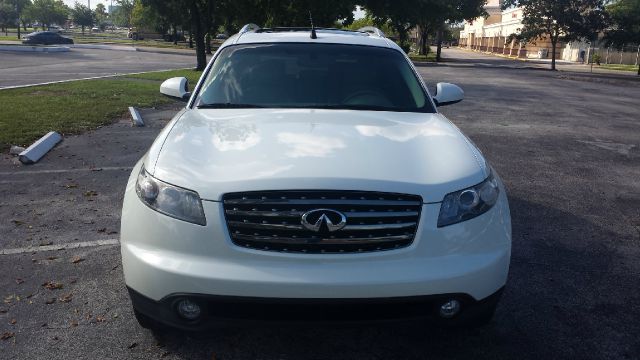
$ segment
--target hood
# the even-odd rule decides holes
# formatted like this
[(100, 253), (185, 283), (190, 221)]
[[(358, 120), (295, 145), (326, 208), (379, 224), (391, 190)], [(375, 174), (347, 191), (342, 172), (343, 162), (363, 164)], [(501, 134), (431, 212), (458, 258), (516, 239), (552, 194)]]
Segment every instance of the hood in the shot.
[(480, 183), (488, 174), (484, 160), (479, 152), (459, 130), (440, 114), (337, 110), (284, 109), (201, 109), (186, 111), (168, 132), (154, 166), (153, 158), (147, 159), (146, 168), (157, 178), (172, 184), (197, 191), (202, 199), (219, 201), (224, 193), (243, 191), (305, 189), (380, 191), (421, 195), (424, 202), (440, 202), (446, 194)]

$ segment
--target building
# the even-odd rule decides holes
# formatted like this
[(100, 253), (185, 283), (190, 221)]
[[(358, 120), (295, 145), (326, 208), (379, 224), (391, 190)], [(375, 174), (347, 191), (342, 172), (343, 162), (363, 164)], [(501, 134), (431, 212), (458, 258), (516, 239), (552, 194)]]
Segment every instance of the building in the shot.
[[(488, 0), (485, 9), (489, 15), (488, 17), (481, 17), (477, 18), (472, 21), (465, 21), (464, 28), (460, 34), (459, 46), (468, 49), (499, 54), (515, 57), (524, 58), (547, 58), (551, 52), (551, 44), (548, 40), (542, 39), (537, 40), (536, 44), (522, 43), (508, 38), (513, 34), (517, 34), (522, 26), (522, 19), (523, 15), (522, 8), (517, 7), (501, 10), (501, 0)], [(562, 44), (558, 44), (556, 54), (561, 55)]]

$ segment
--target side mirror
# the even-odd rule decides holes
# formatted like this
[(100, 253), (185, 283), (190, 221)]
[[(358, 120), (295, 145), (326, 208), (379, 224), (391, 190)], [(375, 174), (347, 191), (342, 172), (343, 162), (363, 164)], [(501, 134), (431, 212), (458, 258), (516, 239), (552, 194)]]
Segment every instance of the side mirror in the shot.
[(444, 106), (454, 104), (459, 102), (463, 100), (464, 96), (464, 92), (461, 88), (456, 85), (448, 83), (438, 83), (436, 87), (436, 94), (433, 98), (437, 106)]
[(188, 89), (188, 82), (187, 78), (183, 77), (175, 77), (164, 81), (160, 87), (160, 93), (170, 97), (180, 99), (178, 100), (186, 101), (190, 98), (191, 94)]

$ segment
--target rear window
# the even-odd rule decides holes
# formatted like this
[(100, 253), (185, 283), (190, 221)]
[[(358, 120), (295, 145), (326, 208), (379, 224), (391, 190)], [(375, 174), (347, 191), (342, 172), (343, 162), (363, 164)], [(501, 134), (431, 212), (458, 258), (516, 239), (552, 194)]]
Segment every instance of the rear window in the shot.
[(204, 82), (195, 103), (200, 107), (223, 108), (237, 108), (248, 107), (354, 109), (411, 112), (435, 112), (415, 73), (402, 53), (392, 49), (351, 45), (310, 43), (298, 44), (280, 44), (251, 44), (230, 46), (222, 50), (215, 61)]

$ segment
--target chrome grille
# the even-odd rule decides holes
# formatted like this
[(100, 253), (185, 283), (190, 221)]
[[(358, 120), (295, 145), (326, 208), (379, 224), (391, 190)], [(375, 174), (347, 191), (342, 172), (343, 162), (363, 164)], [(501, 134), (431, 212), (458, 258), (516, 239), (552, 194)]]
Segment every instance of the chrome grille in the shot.
[[(224, 194), (223, 205), (228, 229), (233, 243), (240, 246), (259, 250), (304, 253), (348, 253), (390, 250), (408, 246), (412, 243), (418, 226), (422, 204), (421, 196), (391, 193), (351, 191), (309, 191), (270, 191), (235, 193)], [(318, 232), (307, 229), (302, 225), (301, 218), (306, 212), (318, 209), (328, 209), (341, 212), (347, 219), (346, 225), (340, 230), (330, 232), (325, 228)]]

